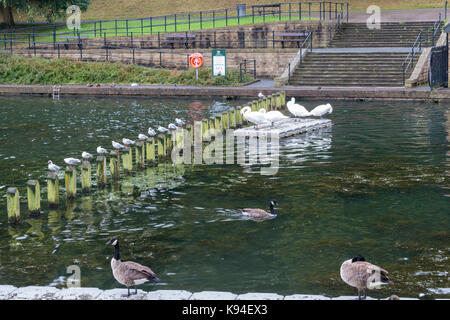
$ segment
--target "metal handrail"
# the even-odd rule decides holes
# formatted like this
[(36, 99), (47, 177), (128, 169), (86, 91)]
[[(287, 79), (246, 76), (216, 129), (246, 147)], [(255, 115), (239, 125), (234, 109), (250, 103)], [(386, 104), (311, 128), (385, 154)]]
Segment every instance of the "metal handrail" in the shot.
[(411, 66), (414, 60), (416, 52), (416, 47), (418, 47), (417, 51), (421, 51), (422, 49), (422, 35), (423, 31), (421, 29), (410, 51), (402, 64), (402, 73), (403, 71), (402, 77), (403, 81), (403, 85), (405, 85), (406, 77), (406, 73)]
[[(313, 33), (311, 30), (308, 35), (302, 43), (297, 53), (299, 56), (299, 62), (297, 66), (297, 67), (302, 65), (303, 61), (303, 57), (302, 59), (303, 54), (302, 50), (305, 49), (308, 50), (309, 49), (311, 53), (313, 49)], [(291, 70), (291, 65), (292, 61), (296, 58), (297, 54), (288, 64), (288, 84), (290, 84)], [(305, 48), (304, 47), (307, 42), (309, 42), (308, 46)]]

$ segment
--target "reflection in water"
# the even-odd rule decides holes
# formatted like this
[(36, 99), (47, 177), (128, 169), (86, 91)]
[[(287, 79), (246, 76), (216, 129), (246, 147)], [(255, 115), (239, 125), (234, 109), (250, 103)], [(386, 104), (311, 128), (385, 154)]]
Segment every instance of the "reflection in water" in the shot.
[[(444, 124), (444, 126), (446, 130), (447, 135), (446, 137), (448, 144), (447, 148), (448, 148), (446, 155), (446, 164), (447, 168), (446, 173), (449, 178), (450, 176), (450, 110), (446, 110), (445, 114), (446, 118), (446, 120)], [(446, 185), (448, 186), (443, 186), (443, 188), (450, 190), (450, 186)], [(447, 193), (446, 196), (450, 198), (450, 194)]]
[[(44, 200), (42, 217), (33, 220), (26, 217), (15, 228), (0, 220), (0, 284), (29, 285), (60, 285), (65, 279), (67, 265), (80, 265), (83, 286), (106, 289), (118, 287), (110, 272), (111, 251), (103, 244), (113, 235), (120, 236), (126, 257), (150, 266), (161, 278), (164, 289), (184, 289), (192, 291), (217, 290), (240, 293), (259, 291), (287, 294), (306, 292), (313, 294), (350, 295), (355, 292), (339, 279), (339, 266), (343, 261), (359, 253), (390, 271), (395, 288), (371, 292), (371, 296), (382, 298), (394, 293), (400, 296), (415, 296), (433, 289), (439, 297), (449, 297), (444, 289), (450, 287), (448, 272), (450, 268), (448, 203), (449, 167), (449, 106), (422, 103), (360, 102), (337, 101), (333, 103), (332, 128), (280, 140), (278, 172), (272, 176), (261, 176), (260, 165), (174, 165), (165, 163), (129, 175), (101, 190), (94, 188), (91, 196), (78, 198), (71, 202), (61, 201), (61, 210), (48, 210)], [(24, 185), (27, 179), (38, 177), (44, 182), (48, 158), (60, 165), (64, 157), (79, 157), (80, 150), (94, 150), (99, 145), (109, 147), (112, 139), (116, 140), (146, 131), (149, 126), (165, 125), (177, 117), (191, 122), (195, 117), (204, 118), (241, 102), (208, 101), (181, 99), (63, 99), (56, 105), (46, 99), (1, 98), (0, 118), (6, 120), (0, 126), (0, 185)], [(270, 198), (280, 202), (277, 218), (256, 223), (240, 214), (239, 207), (265, 207)], [(142, 289), (153, 290), (156, 285), (150, 284)], [(19, 146), (11, 141), (22, 141)], [(0, 188), (1, 198), (5, 190)]]

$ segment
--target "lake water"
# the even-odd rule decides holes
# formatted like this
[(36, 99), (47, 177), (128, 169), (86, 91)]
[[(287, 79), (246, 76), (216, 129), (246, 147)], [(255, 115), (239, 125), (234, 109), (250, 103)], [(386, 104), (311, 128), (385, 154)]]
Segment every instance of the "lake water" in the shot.
[[(120, 237), (122, 259), (135, 261), (150, 266), (159, 276), (161, 283), (141, 285), (143, 290), (170, 289), (231, 291), (235, 293), (258, 292), (326, 294), (330, 296), (355, 295), (357, 291), (340, 280), (339, 269), (342, 262), (358, 254), (388, 270), (395, 285), (368, 294), (380, 298), (393, 294), (415, 297), (422, 293), (433, 294), (437, 297), (450, 297), (450, 218), (450, 105), (419, 102), (373, 102), (331, 101), (335, 111), (329, 117), (333, 122), (332, 128), (280, 140), (280, 166), (276, 175), (261, 176), (259, 166), (225, 165), (177, 166), (163, 165), (138, 172), (121, 180), (121, 188), (109, 186), (105, 191), (95, 189), (90, 197), (82, 197), (58, 210), (49, 211), (46, 202), (45, 183), (47, 160), (62, 165), (65, 157), (81, 157), (81, 151), (94, 152), (98, 145), (111, 149), (111, 141), (137, 137), (137, 133), (146, 133), (148, 126), (166, 125), (176, 117), (195, 121), (246, 102), (242, 100), (218, 100), (175, 97), (170, 99), (140, 98), (62, 98), (59, 102), (44, 98), (0, 97), (0, 252), (0, 284), (63, 286), (68, 276), (67, 267), (74, 264), (81, 268), (81, 286), (106, 289), (121, 287), (112, 276), (110, 265), (113, 248), (104, 244), (112, 236)], [(38, 178), (43, 189), (42, 213), (39, 218), (27, 218), (25, 181)], [(21, 193), (23, 218), (15, 228), (6, 222), (6, 186), (18, 186)], [(248, 207), (266, 208), (270, 199), (279, 201), (278, 218), (259, 222), (249, 220), (240, 214), (239, 208)], [(309, 109), (323, 101), (299, 101)]]

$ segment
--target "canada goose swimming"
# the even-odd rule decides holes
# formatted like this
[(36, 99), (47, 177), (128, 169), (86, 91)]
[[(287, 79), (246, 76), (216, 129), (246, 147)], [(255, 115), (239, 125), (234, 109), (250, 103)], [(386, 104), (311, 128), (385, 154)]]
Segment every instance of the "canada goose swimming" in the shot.
[(364, 299), (366, 299), (366, 289), (374, 289), (376, 286), (386, 284), (393, 284), (393, 282), (389, 280), (387, 271), (377, 266), (365, 261), (364, 257), (363, 258), (360, 254), (352, 259), (347, 260), (342, 263), (340, 270), (340, 275), (343, 281), (351, 286), (358, 288), (358, 299), (361, 300), (361, 290), (365, 291), (364, 292)]
[(130, 296), (130, 286), (134, 286), (135, 290), (134, 294), (137, 294), (137, 290), (136, 286), (144, 283), (150, 280), (154, 282), (159, 282), (160, 280), (154, 272), (150, 268), (141, 265), (135, 262), (130, 261), (122, 262), (120, 259), (119, 242), (117, 237), (112, 237), (106, 244), (114, 246), (114, 256), (111, 260), (111, 266), (114, 277), (118, 282), (126, 286), (128, 290), (128, 294), (122, 296)]
[(242, 213), (245, 215), (255, 218), (267, 218), (274, 217), (278, 214), (275, 213), (274, 206), (278, 206), (278, 202), (274, 200), (269, 201), (269, 206), (270, 212), (268, 212), (262, 209), (254, 208), (247, 208), (241, 209)]

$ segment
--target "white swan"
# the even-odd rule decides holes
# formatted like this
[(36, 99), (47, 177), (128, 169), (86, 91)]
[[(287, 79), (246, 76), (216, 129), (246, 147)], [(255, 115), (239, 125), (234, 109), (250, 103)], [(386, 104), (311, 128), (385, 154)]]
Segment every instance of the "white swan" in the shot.
[(291, 113), (296, 117), (306, 117), (311, 116), (311, 114), (304, 106), (297, 104), (295, 104), (295, 99), (294, 97), (289, 101), (287, 102), (286, 106), (289, 112)]
[(314, 116), (318, 116), (321, 117), (326, 114), (331, 114), (333, 110), (331, 104), (327, 103), (327, 104), (318, 106), (312, 110), (311, 110), (310, 114)]
[(246, 120), (255, 124), (256, 125), (258, 125), (269, 122), (266, 120), (265, 115), (262, 113), (254, 111), (251, 111), (251, 109), (249, 106), (245, 106), (247, 107), (242, 108), (240, 112)]
[(289, 117), (286, 116), (279, 111), (273, 111), (265, 112), (267, 111), (263, 108), (258, 111), (264, 115), (266, 120), (271, 122), (272, 125), (272, 127), (274, 122), (289, 118)]

